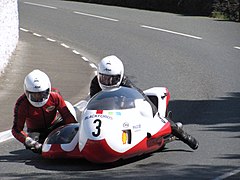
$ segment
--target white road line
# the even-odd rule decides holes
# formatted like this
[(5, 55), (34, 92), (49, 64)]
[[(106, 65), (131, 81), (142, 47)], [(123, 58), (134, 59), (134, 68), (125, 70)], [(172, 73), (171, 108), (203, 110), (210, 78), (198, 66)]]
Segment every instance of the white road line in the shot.
[(236, 174), (240, 173), (240, 168), (237, 169), (230, 172), (228, 172), (220, 176), (213, 179), (214, 180), (223, 180), (227, 178), (235, 175)]
[(13, 138), (13, 136), (11, 132), (11, 130), (6, 130), (8, 131), (0, 132), (0, 143), (8, 140)]
[(29, 32), (29, 30), (22, 28), (20, 28), (20, 30), (25, 32)]
[(45, 38), (49, 41), (52, 42), (56, 42), (56, 40), (49, 38)]
[(95, 64), (91, 63), (89, 64), (92, 68), (97, 69), (97, 66)]
[(78, 51), (74, 50), (72, 50), (72, 52), (78, 55), (80, 55), (80, 53)]
[(58, 9), (55, 7), (46, 5), (34, 3), (28, 2), (24, 2), (25, 4), (29, 4), (30, 5), (42, 7), (47, 8), (54, 9)]
[(60, 45), (66, 48), (71, 48), (69, 46), (63, 43), (60, 44)]
[(235, 49), (239, 49), (240, 51), (240, 47), (236, 46), (234, 46)]
[(102, 19), (111, 21), (115, 21), (115, 22), (119, 21), (119, 20), (106, 17), (96, 15), (85, 13), (74, 11), (75, 15), (76, 14), (92, 17)]
[(42, 35), (35, 33), (33, 33), (33, 35), (38, 37), (42, 37)]
[(89, 60), (85, 57), (83, 56), (82, 58), (84, 61), (89, 62)]
[(155, 30), (164, 32), (173, 34), (187, 37), (196, 39), (200, 40), (203, 38), (200, 37), (187, 34), (182, 33), (169, 30), (159, 28), (155, 27), (153, 27), (145, 25), (141, 25), (142, 28), (145, 28)]

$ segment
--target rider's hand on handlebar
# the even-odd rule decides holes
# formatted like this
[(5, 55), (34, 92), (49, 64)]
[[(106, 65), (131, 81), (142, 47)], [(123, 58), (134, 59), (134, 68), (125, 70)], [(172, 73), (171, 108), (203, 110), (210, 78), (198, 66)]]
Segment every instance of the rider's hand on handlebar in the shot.
[(25, 144), (26, 148), (26, 149), (30, 149), (31, 150), (35, 153), (41, 153), (42, 148), (42, 144), (41, 144), (29, 137), (27, 137), (24, 144)]

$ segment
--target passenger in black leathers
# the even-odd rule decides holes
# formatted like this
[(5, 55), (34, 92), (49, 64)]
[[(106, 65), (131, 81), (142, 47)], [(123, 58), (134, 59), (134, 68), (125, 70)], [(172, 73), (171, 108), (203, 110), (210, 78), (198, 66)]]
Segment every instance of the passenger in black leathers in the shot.
[[(122, 62), (120, 59), (113, 55), (106, 57), (102, 59), (98, 65), (98, 73), (92, 80), (90, 86), (90, 97), (92, 97), (103, 89), (122, 86), (133, 88), (137, 89), (145, 98), (148, 101), (152, 108), (153, 113), (153, 117), (158, 112), (157, 108), (148, 97), (144, 93), (141, 89), (137, 88), (128, 78), (128, 77), (124, 75), (124, 67)], [(185, 143), (193, 149), (197, 149), (199, 144), (197, 140), (195, 138), (183, 131), (184, 130), (171, 120), (171, 117), (167, 117), (171, 125), (172, 130), (172, 134)]]

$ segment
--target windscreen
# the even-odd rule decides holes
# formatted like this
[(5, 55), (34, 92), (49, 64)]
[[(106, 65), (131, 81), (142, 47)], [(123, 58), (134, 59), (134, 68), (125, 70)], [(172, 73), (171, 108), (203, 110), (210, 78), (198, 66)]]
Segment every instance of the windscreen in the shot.
[(79, 129), (79, 124), (77, 123), (75, 124), (70, 124), (63, 127), (56, 129), (50, 133), (46, 141), (47, 144), (67, 144), (71, 142), (75, 136)]
[(102, 91), (95, 95), (89, 102), (87, 106), (87, 109), (90, 110), (99, 110), (97, 109), (106, 110), (113, 110), (126, 109), (135, 108), (135, 103), (134, 103), (136, 99), (144, 99), (144, 98), (140, 92), (133, 88), (123, 87), (119, 87), (121, 88), (114, 88), (116, 89)]

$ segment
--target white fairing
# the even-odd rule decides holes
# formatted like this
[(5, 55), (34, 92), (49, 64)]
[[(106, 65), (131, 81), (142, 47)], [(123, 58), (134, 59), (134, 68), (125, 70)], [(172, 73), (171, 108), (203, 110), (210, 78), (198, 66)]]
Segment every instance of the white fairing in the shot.
[(51, 146), (51, 144), (48, 144), (44, 142), (43, 146), (42, 147), (42, 152), (48, 152), (50, 150)]
[(167, 96), (170, 96), (168, 91), (167, 88), (163, 87), (155, 87), (148, 89), (143, 92), (148, 96), (155, 96), (158, 100), (157, 107), (161, 117), (165, 117), (166, 113), (167, 103)]
[(74, 137), (70, 143), (66, 144), (61, 144), (61, 147), (64, 151), (69, 152), (73, 151), (77, 144), (79, 140), (79, 130), (76, 135)]
[[(82, 113), (81, 124), (79, 132), (79, 148), (81, 152), (83, 150), (87, 140), (92, 140), (97, 141), (105, 139), (109, 147), (113, 150), (117, 152), (122, 153), (127, 151), (133, 147), (141, 142), (146, 136), (149, 132), (152, 135), (156, 134), (165, 124), (167, 120), (158, 116), (153, 117), (151, 107), (149, 103), (143, 99), (142, 95), (133, 89), (120, 87), (122, 88), (115, 89), (116, 93), (112, 92), (107, 94), (108, 98), (103, 92), (94, 97), (95, 99), (89, 102), (86, 108)], [(114, 100), (119, 106), (118, 108), (115, 104), (111, 105), (116, 108), (110, 109), (108, 107)], [(119, 102), (122, 97), (118, 92), (124, 96), (126, 95), (121, 102)], [(91, 107), (91, 102), (95, 106), (99, 108)], [(132, 92), (134, 97), (130, 97)], [(105, 97), (106, 101), (102, 101)], [(118, 97), (114, 96), (117, 95)]]
[(70, 102), (66, 101), (65, 102), (69, 110), (74, 117), (76, 119), (77, 119), (76, 112), (73, 106)]

